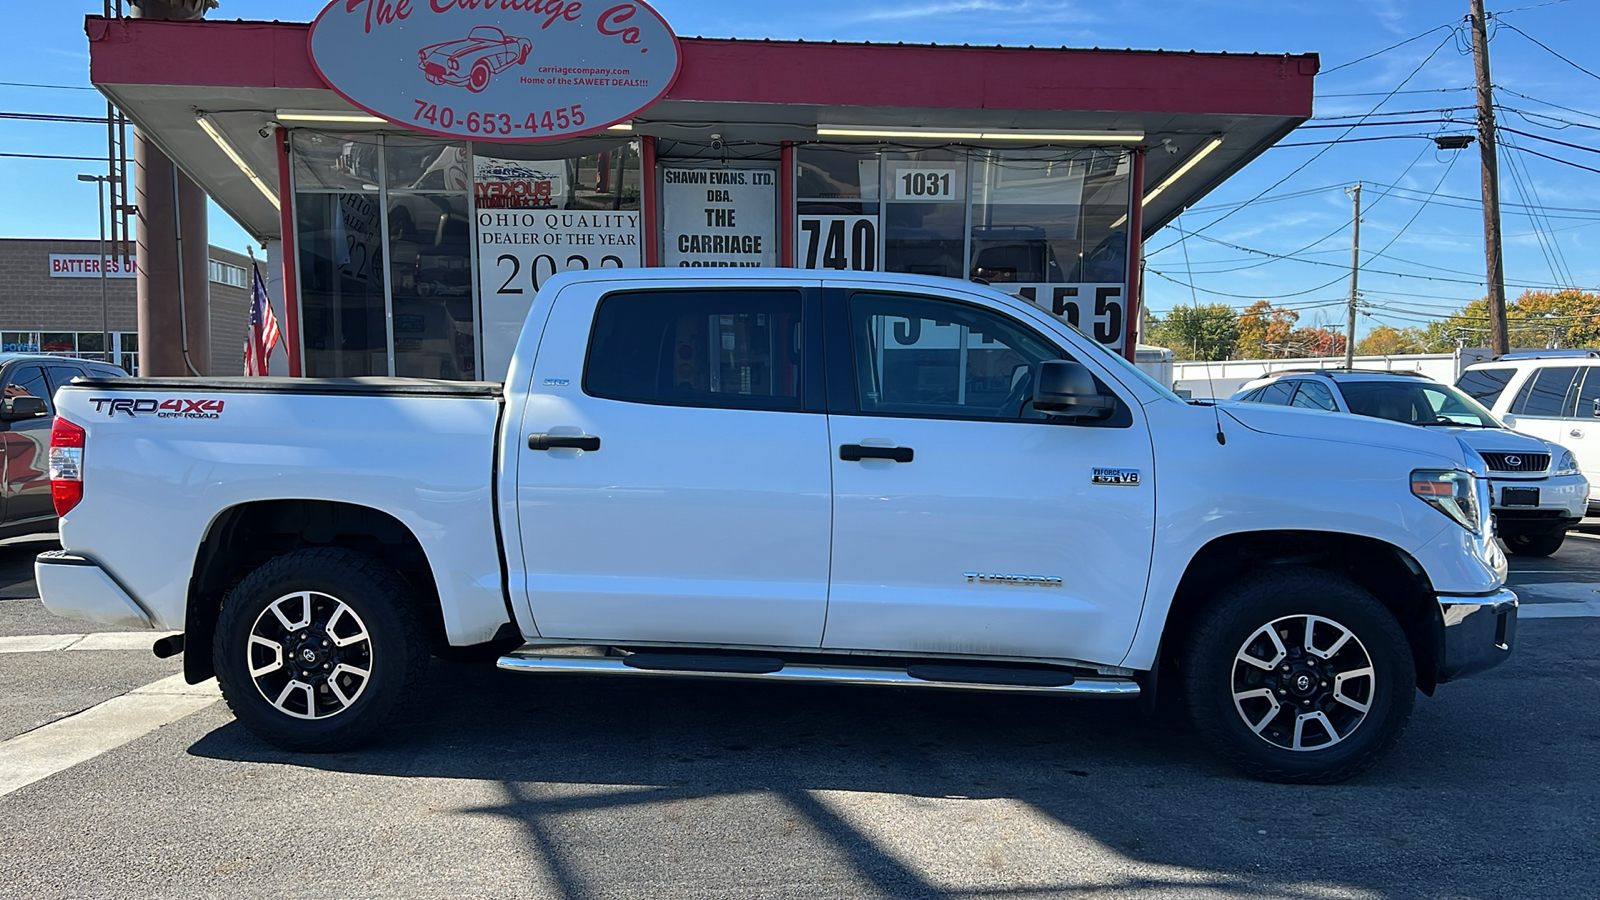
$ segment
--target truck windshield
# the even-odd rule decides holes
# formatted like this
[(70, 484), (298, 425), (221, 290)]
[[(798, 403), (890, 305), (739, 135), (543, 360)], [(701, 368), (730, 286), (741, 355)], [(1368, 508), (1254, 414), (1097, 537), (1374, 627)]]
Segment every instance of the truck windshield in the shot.
[(1457, 389), (1446, 385), (1426, 382), (1371, 381), (1341, 383), (1340, 388), (1351, 413), (1424, 426), (1453, 426), (1491, 428), (1503, 427), (1488, 410)]

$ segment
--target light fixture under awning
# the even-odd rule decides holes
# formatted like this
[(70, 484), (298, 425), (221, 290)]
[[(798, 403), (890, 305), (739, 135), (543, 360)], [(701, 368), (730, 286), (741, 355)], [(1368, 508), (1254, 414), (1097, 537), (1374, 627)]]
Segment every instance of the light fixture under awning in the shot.
[(974, 140), (1090, 143), (1120, 143), (1137, 144), (1144, 140), (1144, 132), (1115, 130), (1062, 132), (1017, 130), (977, 131), (924, 128), (878, 128), (851, 126), (819, 125), (816, 130), (817, 136), (828, 137), (893, 138), (919, 140)]
[(196, 118), (200, 127), (216, 144), (275, 208), (281, 210), (281, 204), (277, 195), (244, 159), (233, 145), (217, 128), (205, 112), (196, 113)]

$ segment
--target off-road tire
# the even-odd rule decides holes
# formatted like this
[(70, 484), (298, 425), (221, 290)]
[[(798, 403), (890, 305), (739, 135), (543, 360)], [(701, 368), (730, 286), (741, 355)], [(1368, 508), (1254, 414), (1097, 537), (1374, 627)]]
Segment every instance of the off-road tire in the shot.
[(1565, 536), (1565, 528), (1542, 534), (1516, 534), (1506, 538), (1504, 542), (1509, 551), (1517, 555), (1537, 557), (1546, 557), (1551, 555), (1563, 545)]
[[(223, 601), (213, 642), (213, 662), (223, 697), (241, 724), (258, 737), (282, 749), (300, 752), (330, 752), (350, 749), (372, 740), (413, 695), (428, 666), (428, 641), (416, 594), (402, 576), (370, 557), (336, 547), (298, 550), (275, 558), (247, 575)], [(365, 636), (369, 674), (349, 703), (321, 718), (298, 718), (275, 705), (250, 671), (261, 653), (251, 642), (252, 632), (272, 622), (269, 607), (302, 591), (346, 605)], [(349, 614), (325, 629), (349, 628)], [(316, 713), (317, 695), (307, 690), (306, 703)]]
[[(1338, 783), (1370, 769), (1395, 745), (1409, 720), (1415, 700), (1416, 674), (1410, 645), (1392, 613), (1368, 592), (1340, 575), (1304, 567), (1279, 567), (1248, 574), (1219, 592), (1195, 619), (1181, 659), (1183, 692), (1196, 730), (1213, 750), (1250, 776), (1267, 781), (1312, 784)], [(1369, 707), (1343, 737), (1321, 748), (1293, 749), (1280, 742), (1300, 743), (1297, 730), (1293, 741), (1276, 725), (1287, 722), (1290, 731), (1303, 713), (1315, 713), (1320, 702), (1334, 719), (1356, 715), (1339, 697), (1340, 677), (1333, 678), (1335, 696), (1314, 695), (1303, 698), (1304, 707), (1294, 707), (1297, 698), (1267, 685), (1267, 690), (1284, 697), (1281, 720), (1277, 699), (1234, 700), (1239, 678), (1299, 678), (1277, 666), (1265, 673), (1252, 670), (1244, 658), (1253, 638), (1270, 647), (1264, 629), (1271, 623), (1311, 616), (1334, 623), (1319, 626), (1311, 646), (1347, 631), (1354, 641), (1343, 642), (1341, 654), (1362, 653), (1370, 661), (1373, 677), (1363, 688), (1360, 675), (1349, 682)], [(1302, 649), (1300, 657), (1285, 657), (1283, 664), (1315, 666), (1351, 665), (1343, 655), (1326, 660)], [(1262, 702), (1274, 705), (1255, 719), (1274, 723), (1258, 731), (1247, 721), (1243, 707)], [(1302, 728), (1306, 736), (1332, 733), (1313, 722)], [(1291, 633), (1277, 642), (1292, 652), (1296, 636)]]

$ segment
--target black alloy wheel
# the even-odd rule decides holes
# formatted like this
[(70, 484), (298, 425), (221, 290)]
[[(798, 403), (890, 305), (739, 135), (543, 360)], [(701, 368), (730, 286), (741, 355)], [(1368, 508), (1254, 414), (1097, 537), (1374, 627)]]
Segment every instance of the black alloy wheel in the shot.
[(1181, 663), (1185, 696), (1197, 730), (1213, 749), (1248, 774), (1264, 780), (1299, 783), (1333, 783), (1351, 778), (1373, 766), (1399, 739), (1413, 707), (1417, 679), (1410, 647), (1397, 621), (1387, 608), (1357, 585), (1334, 573), (1302, 567), (1280, 567), (1249, 574), (1226, 589), (1198, 616)]
[(273, 559), (247, 576), (224, 600), (213, 643), (214, 665), (223, 695), (239, 722), (260, 738), (289, 751), (322, 752), (349, 749), (371, 740), (410, 696), (428, 664), (427, 641), (414, 592), (400, 575), (367, 556), (334, 547), (300, 550)]

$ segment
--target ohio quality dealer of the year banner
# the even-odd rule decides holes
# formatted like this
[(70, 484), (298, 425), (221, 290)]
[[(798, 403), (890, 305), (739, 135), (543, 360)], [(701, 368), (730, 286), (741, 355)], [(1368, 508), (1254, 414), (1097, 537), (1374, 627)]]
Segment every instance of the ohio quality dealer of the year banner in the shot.
[(510, 160), (479, 156), (475, 157), (474, 208), (477, 241), (479, 288), (482, 301), (485, 376), (493, 380), (504, 377), (517, 338), (536, 292), (547, 278), (564, 271), (641, 267), (641, 215), (637, 210), (570, 209), (574, 176), (565, 160)]

